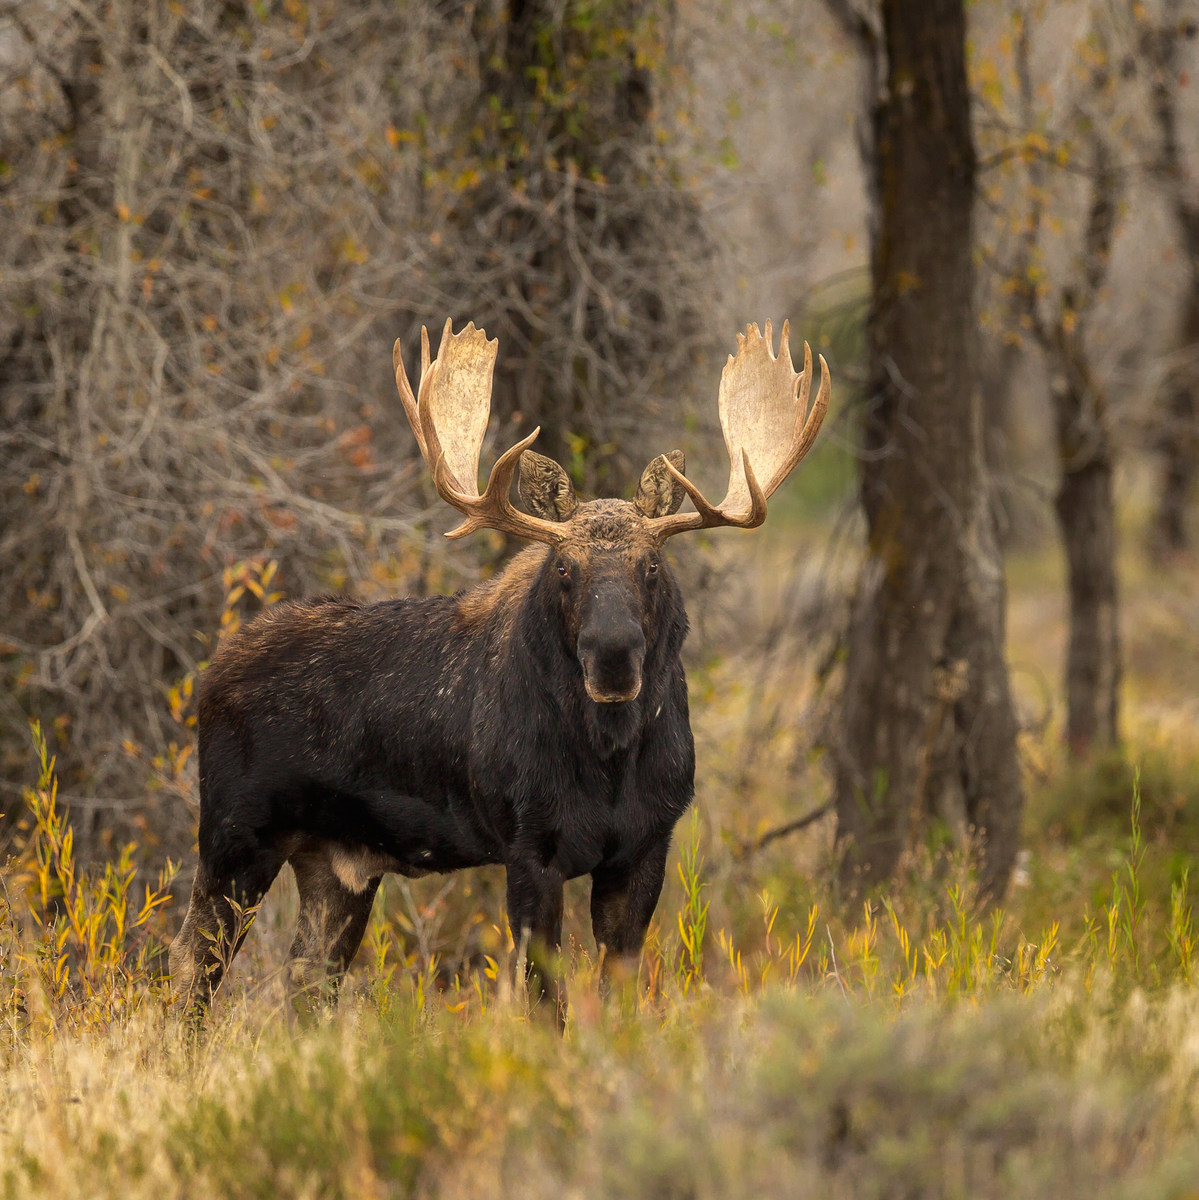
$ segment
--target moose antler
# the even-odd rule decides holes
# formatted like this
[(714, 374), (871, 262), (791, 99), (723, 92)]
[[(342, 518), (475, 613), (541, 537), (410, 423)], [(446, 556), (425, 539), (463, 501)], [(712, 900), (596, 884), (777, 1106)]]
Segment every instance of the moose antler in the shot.
[(478, 491), (479, 457), (489, 418), (493, 371), (498, 344), (471, 323), (458, 335), (452, 333), (452, 320), (446, 321), (437, 358), (430, 363), (428, 330), (422, 326), (422, 363), (418, 395), (414, 395), (403, 364), (399, 339), (392, 347), (397, 389), (424, 459), (441, 498), (464, 514), (467, 520), (446, 535), (457, 539), (485, 526), (526, 539), (548, 543), (560, 541), (563, 534), (561, 525), (523, 513), (511, 504), (508, 492), (521, 455), (539, 435), (539, 428), (505, 452), (495, 463), (483, 494)]
[(739, 336), (736, 357), (730, 355), (722, 373), (718, 400), (719, 416), (730, 461), (730, 476), (725, 499), (716, 507), (667, 460), (667, 468), (695, 504), (696, 512), (672, 514), (650, 519), (649, 523), (660, 540), (688, 530), (725, 526), (754, 528), (765, 520), (768, 499), (811, 448), (826, 413), (831, 392), (827, 363), (821, 355), (822, 381), (809, 413), (808, 404), (812, 374), (812, 352), (805, 341), (803, 373), (795, 373), (789, 350), (789, 322), (783, 322), (778, 356), (774, 354), (771, 321), (766, 321), (764, 337), (755, 323)]

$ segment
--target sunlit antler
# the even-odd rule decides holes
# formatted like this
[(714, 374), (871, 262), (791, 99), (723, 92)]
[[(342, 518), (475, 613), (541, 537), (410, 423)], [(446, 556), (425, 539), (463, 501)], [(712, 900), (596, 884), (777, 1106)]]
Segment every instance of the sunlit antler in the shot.
[(812, 355), (805, 341), (803, 373), (795, 373), (789, 350), (789, 322), (783, 323), (778, 356), (774, 355), (771, 322), (767, 320), (763, 336), (755, 323), (739, 336), (736, 356), (730, 356), (722, 374), (719, 392), (719, 414), (730, 462), (730, 476), (725, 499), (714, 507), (690, 481), (668, 463), (669, 471), (686, 491), (697, 511), (652, 518), (649, 523), (660, 539), (685, 531), (719, 526), (756, 527), (765, 520), (768, 499), (811, 448), (826, 413), (830, 394), (830, 380), (826, 361), (820, 356), (822, 375), (820, 388), (809, 413), (808, 404), (812, 374)]
[(485, 526), (533, 541), (554, 542), (563, 538), (563, 526), (521, 512), (511, 504), (508, 492), (521, 455), (538, 436), (539, 428), (504, 453), (495, 463), (483, 494), (478, 491), (478, 461), (489, 418), (493, 371), (498, 344), (471, 323), (459, 334), (453, 334), (451, 320), (446, 321), (437, 358), (430, 363), (428, 331), (422, 326), (422, 368), (418, 394), (414, 395), (404, 367), (399, 339), (394, 343), (393, 360), (397, 388), (423, 457), (433, 477), (438, 495), (468, 518), (446, 536), (457, 539)]

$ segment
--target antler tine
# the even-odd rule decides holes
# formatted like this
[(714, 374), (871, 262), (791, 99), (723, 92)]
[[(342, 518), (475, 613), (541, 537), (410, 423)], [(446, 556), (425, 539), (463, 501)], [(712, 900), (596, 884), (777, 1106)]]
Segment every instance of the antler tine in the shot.
[(726, 512), (727, 498), (718, 508), (707, 501), (696, 485), (686, 478), (667, 459), (666, 466), (670, 474), (685, 490), (695, 506), (696, 511), (692, 513), (679, 513), (649, 520), (661, 540), (678, 533), (698, 529), (724, 527), (756, 528), (764, 522), (767, 514), (767, 495), (758, 483), (747, 452), (743, 449), (741, 453), (741, 462), (749, 498), (748, 508), (739, 514)]
[(434, 391), (440, 368), (439, 360), (429, 361), (427, 330), (422, 326), (422, 376), (417, 397), (419, 426), (426, 450), (426, 462), (434, 479), (439, 494), (444, 496), (438, 480), (443, 479), (449, 483), (455, 491), (470, 495), (477, 494), (477, 451), (475, 457), (476, 468), (473, 474), (467, 473), (468, 493), (455, 472), (446, 462), (445, 450), (438, 432), (436, 419), (433, 410)]
[[(787, 454), (775, 473), (766, 489), (766, 496), (771, 495), (805, 456), (813, 445), (827, 411), (831, 389), (829, 373), (823, 355), (819, 356), (822, 372), (821, 385), (810, 410), (808, 404), (812, 375), (812, 357), (810, 346), (804, 341), (804, 369), (800, 377), (798, 392), (794, 435)], [(786, 331), (784, 331), (783, 342), (780, 352), (786, 347)]]
[[(813, 445), (828, 411), (831, 393), (831, 380), (829, 370), (823, 355), (818, 355), (822, 373), (821, 384), (801, 432), (795, 460), (789, 470), (799, 463), (807, 454)], [(810, 387), (811, 363), (811, 354), (810, 349), (805, 341), (805, 375), (808, 376)], [(808, 387), (805, 387), (803, 400), (806, 405)]]
[[(721, 422), (730, 461), (730, 478), (725, 498), (718, 507), (709, 503), (699, 490), (668, 462), (666, 467), (695, 504), (696, 512), (672, 514), (650, 521), (661, 539), (689, 530), (725, 526), (753, 528), (765, 521), (767, 500), (811, 449), (826, 413), (831, 391), (829, 372), (823, 356), (819, 356), (823, 377), (815, 400), (808, 410), (813, 359), (808, 344), (804, 343), (804, 371), (798, 375), (791, 364), (788, 321), (783, 324), (778, 355), (774, 355), (772, 322), (767, 321), (764, 336), (754, 324), (738, 337), (737, 355), (730, 356), (722, 374), (719, 402)], [(760, 485), (753, 464), (765, 472), (766, 486)]]
[[(524, 513), (514, 507), (509, 498), (511, 484), (522, 453), (532, 445), (541, 431), (539, 426), (502, 455), (493, 466), (484, 492), (474, 497), (455, 491), (447, 481), (438, 484), (439, 494), (468, 518), (460, 525), (446, 534), (447, 538), (459, 539), (481, 528), (490, 528), (524, 538), (548, 543), (560, 540), (563, 532), (559, 525)], [(444, 461), (439, 468), (444, 476)]]
[(563, 531), (559, 525), (522, 513), (511, 504), (508, 492), (521, 455), (538, 436), (539, 428), (500, 456), (492, 470), (484, 493), (478, 491), (478, 460), (489, 417), (493, 367), (498, 344), (471, 323), (458, 335), (453, 334), (451, 321), (447, 320), (436, 360), (431, 360), (427, 328), (422, 327), (422, 375), (415, 399), (404, 369), (398, 341), (393, 352), (398, 392), (439, 496), (468, 518), (446, 536), (456, 539), (484, 526), (537, 542), (559, 541)]
[[(429, 457), (420, 421), (418, 403), (414, 394), (404, 366), (400, 339), (396, 339), (393, 348), (393, 363), (396, 386), (408, 420), (418, 444), (423, 460), (430, 466)], [(425, 373), (422, 369), (422, 382)]]

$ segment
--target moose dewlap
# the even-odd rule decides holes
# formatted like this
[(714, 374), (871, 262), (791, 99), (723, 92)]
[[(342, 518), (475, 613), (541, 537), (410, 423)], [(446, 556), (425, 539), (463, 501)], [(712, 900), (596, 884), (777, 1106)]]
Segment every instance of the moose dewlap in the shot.
[[(495, 863), (506, 866), (508, 921), (527, 958), (535, 996), (551, 990), (561, 1019), (565, 1003), (556, 972), (565, 880), (590, 874), (592, 931), (607, 968), (622, 958), (636, 959), (660, 893), (672, 830), (693, 797), (694, 751), (680, 650), (689, 627), (679, 588), (661, 551), (665, 538), (691, 529), (762, 524), (769, 497), (811, 447), (828, 407), (828, 368), (809, 412), (812, 358), (805, 343), (803, 372), (793, 370), (785, 322), (776, 356), (770, 326), (749, 326), (722, 372), (718, 404), (731, 469), (725, 499), (714, 507), (686, 477), (680, 451), (656, 457), (644, 470), (635, 500), (580, 501), (561, 466), (529, 449), (538, 430), (499, 457), (482, 494), (478, 488), (479, 456), (488, 422), (496, 343), (471, 324), (455, 336), (447, 320), (436, 360), (423, 329), (420, 385), (414, 396), (396, 341), (393, 360), (399, 396), (439, 495), (466, 517), (451, 538), (486, 526), (533, 542), (497, 578), (459, 595), (363, 604), (342, 596), (275, 605), (229, 640), (202, 678), (199, 703), (200, 857), (188, 912), (169, 954), (174, 985), (192, 1006), (208, 1003), (244, 934), (243, 911), (259, 902), (286, 861), (293, 866), (301, 900), (289, 976), (299, 990), (339, 979), (359, 947), (382, 874), (412, 875)], [(511, 504), (510, 487), (517, 472), (525, 513)]]

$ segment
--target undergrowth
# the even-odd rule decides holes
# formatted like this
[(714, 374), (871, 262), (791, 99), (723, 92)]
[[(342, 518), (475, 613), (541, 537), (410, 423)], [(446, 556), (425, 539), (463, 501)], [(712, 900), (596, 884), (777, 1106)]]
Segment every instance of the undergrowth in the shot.
[[(601, 1003), (590, 949), (576, 945), (568, 965), (572, 1020), (563, 1039), (513, 989), (498, 924), (493, 953), (443, 958), (434, 932), (446, 915), (447, 885), (378, 908), (341, 1004), (299, 1027), (277, 976), (237, 982), (198, 1031), (179, 1018), (163, 970), (172, 871), (141, 880), (135, 844), (97, 870), (78, 864), (45, 737), (33, 728), (40, 778), (27, 795), (18, 855), (4, 869), (0, 905), (0, 1195), (461, 1196), (819, 1196), (1184, 1195), (1198, 1168), (1199, 998), (1190, 990), (1197, 952), (1188, 863), (1179, 860), (1131, 777), (1125, 828), (1086, 870), (1107, 880), (1081, 892), (1036, 865), (1006, 911), (980, 911), (964, 861), (921, 859), (893, 890), (844, 915), (810, 882), (807, 894), (774, 863), (755, 892), (706, 840), (698, 817), (680, 825), (676, 873), (651, 931), (638, 980), (620, 1001)], [(1030, 932), (1029, 916), (1058, 909)]]

